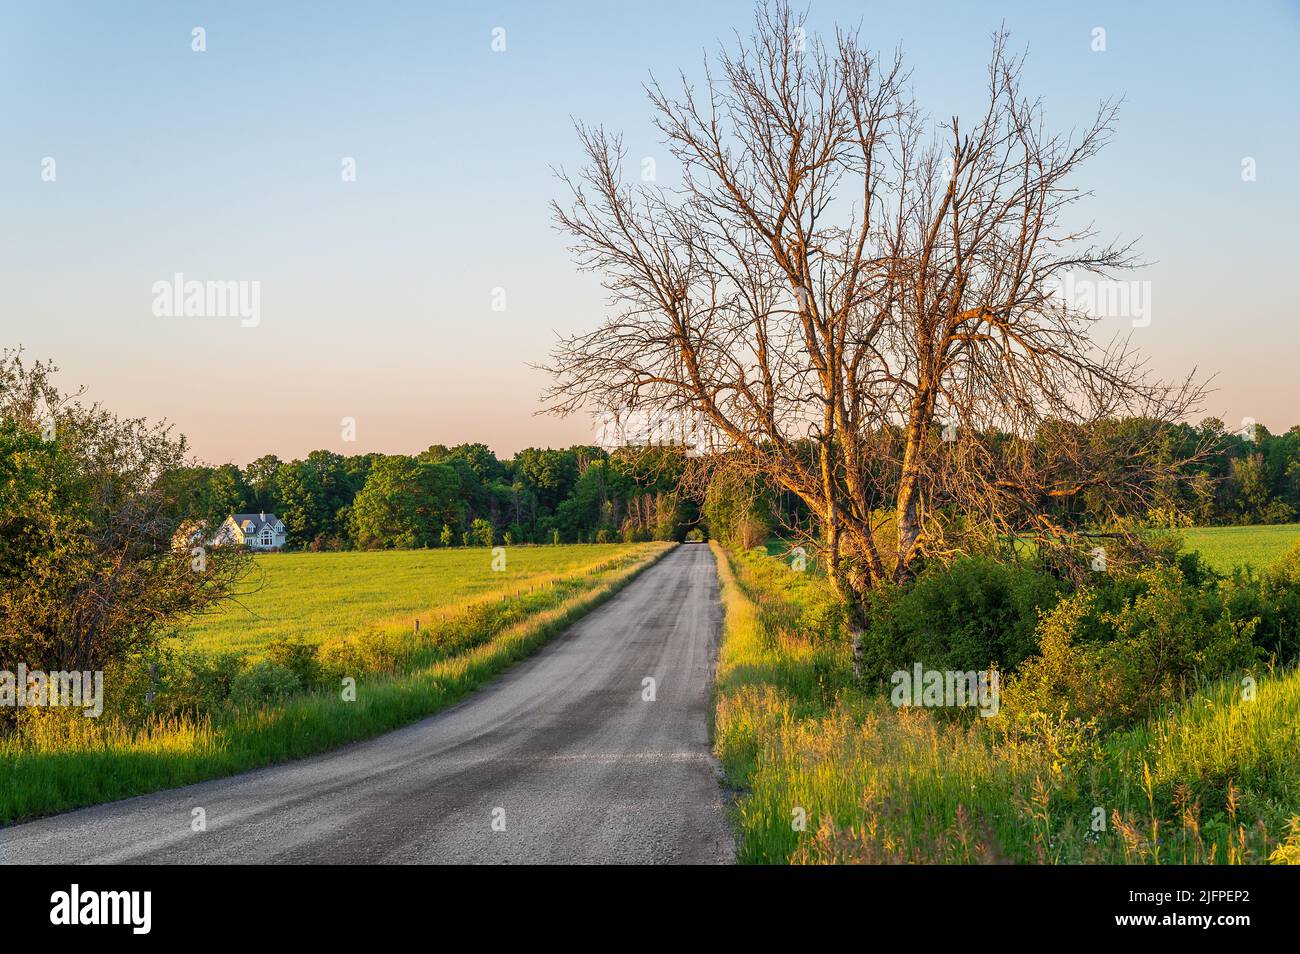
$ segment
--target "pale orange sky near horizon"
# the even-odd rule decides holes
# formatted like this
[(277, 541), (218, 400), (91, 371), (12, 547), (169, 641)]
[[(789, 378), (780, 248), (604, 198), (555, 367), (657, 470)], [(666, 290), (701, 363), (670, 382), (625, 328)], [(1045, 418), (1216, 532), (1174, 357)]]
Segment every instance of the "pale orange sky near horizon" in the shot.
[[(0, 279), (7, 294), (0, 343), (61, 365), (60, 381), (121, 414), (172, 421), (202, 460), (242, 464), (269, 452), (290, 460), (315, 449), (415, 453), (434, 443), (482, 442), (504, 457), (522, 448), (594, 442), (591, 419), (533, 416), (548, 377), (528, 365), (544, 362), (555, 333), (590, 330), (604, 313), (604, 295), (595, 276), (577, 273), (547, 208), (562, 193), (551, 167), (580, 164), (571, 116), (625, 131), (633, 176), (643, 156), (655, 157), (663, 182), (675, 175), (640, 88), (648, 73), (697, 68), (700, 50), (750, 22), (752, 2), (699, 6), (672, 1), (648, 14), (583, 3), (559, 12), (508, 4), (483, 12), (396, 3), (377, 16), (351, 7), (304, 17), (287, 8), (238, 3), (200, 14), (169, 5), (13, 4), (0, 11), (0, 110), (7, 119), (0, 157)], [(812, 30), (862, 21), (879, 49), (903, 44), (920, 101), (935, 117), (969, 111), (987, 59), (987, 35), (1003, 22), (1028, 52), (1025, 88), (1044, 97), (1049, 124), (1064, 131), (1085, 121), (1104, 96), (1126, 96), (1114, 141), (1077, 178), (1102, 237), (1135, 238), (1149, 266), (1125, 278), (1151, 282), (1152, 320), (1146, 328), (1106, 318), (1098, 337), (1130, 332), (1159, 375), (1176, 378), (1195, 366), (1217, 386), (1203, 410), (1234, 429), (1248, 416), (1278, 433), (1300, 422), (1300, 312), (1290, 282), (1300, 224), (1299, 13), (1283, 0), (1261, 3), (1250, 16), (1182, 5), (1099, 3), (1086, 13), (1027, 2), (937, 4), (943, 11), (813, 0)], [(181, 272), (191, 279), (260, 282), (260, 320), (159, 318), (151, 309), (153, 284)], [(191, 27), (203, 21), (208, 49), (191, 50)], [(1097, 22), (1107, 29), (1107, 51), (1088, 48)], [(492, 29), (508, 30), (507, 51), (492, 52)], [(343, 441), (343, 418), (356, 419), (356, 442)], [(46, 157), (57, 160), (57, 180), (41, 180)], [(356, 159), (356, 181), (342, 180), (341, 162)], [(1242, 181), (1243, 158), (1256, 162), (1256, 180)], [(495, 289), (505, 289), (505, 310), (493, 310)]]

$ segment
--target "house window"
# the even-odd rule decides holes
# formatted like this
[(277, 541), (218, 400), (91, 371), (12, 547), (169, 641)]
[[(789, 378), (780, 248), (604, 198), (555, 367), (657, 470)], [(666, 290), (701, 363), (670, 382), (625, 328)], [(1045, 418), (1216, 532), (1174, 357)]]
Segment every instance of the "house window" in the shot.
[(263, 530), (261, 537), (261, 542), (263, 546), (272, 546), (272, 536), (270, 530)]

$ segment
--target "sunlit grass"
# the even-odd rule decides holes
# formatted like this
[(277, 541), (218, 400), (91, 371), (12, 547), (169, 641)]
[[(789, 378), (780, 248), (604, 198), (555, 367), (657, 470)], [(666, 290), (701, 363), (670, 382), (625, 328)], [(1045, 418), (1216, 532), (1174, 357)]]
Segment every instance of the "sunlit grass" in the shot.
[(239, 602), (224, 604), (218, 612), (192, 622), (180, 633), (183, 644), (204, 652), (238, 652), (255, 658), (268, 642), (280, 636), (319, 644), (367, 626), (394, 625), (412, 629), (418, 617), (426, 627), (448, 612), (475, 602), (527, 590), (632, 552), (635, 545), (621, 544), (514, 546), (505, 548), (505, 570), (494, 570), (492, 549), (480, 547), (395, 551), (265, 554), (257, 556)]
[(824, 601), (819, 579), (797, 574), (759, 550), (730, 558), (717, 547), (726, 617), (715, 699), (715, 750), (738, 794), (734, 808), (739, 861), (753, 863), (1179, 863), (1237, 863), (1300, 858), (1300, 736), (1300, 671), (1261, 678), (1251, 699), (1249, 684), (1230, 680), (1212, 685), (1144, 725), (1105, 737), (1046, 719), (1032, 732), (1011, 732), (995, 718), (953, 717), (922, 709), (895, 709), (884, 697), (850, 686), (851, 659), (842, 646), (826, 645), (807, 615)]

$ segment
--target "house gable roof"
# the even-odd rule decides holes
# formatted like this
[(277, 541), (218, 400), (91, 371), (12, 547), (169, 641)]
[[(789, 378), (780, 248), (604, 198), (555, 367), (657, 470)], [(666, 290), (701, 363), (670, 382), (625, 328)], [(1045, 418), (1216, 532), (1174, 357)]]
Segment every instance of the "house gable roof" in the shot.
[(229, 518), (245, 533), (259, 533), (264, 528), (274, 529), (280, 522), (274, 513), (253, 513), (251, 514), (234, 514)]

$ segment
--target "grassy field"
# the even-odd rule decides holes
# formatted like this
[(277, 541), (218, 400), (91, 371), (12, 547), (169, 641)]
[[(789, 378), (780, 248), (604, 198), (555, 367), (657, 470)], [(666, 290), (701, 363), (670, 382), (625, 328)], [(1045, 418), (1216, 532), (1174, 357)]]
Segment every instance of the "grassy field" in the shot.
[[(403, 620), (371, 619), (363, 612), (352, 621), (365, 621), (359, 632), (337, 633), (321, 646), (319, 678), (283, 697), (237, 704), (232, 695), (190, 711), (132, 722), (106, 715), (91, 720), (70, 709), (24, 709), (16, 731), (0, 740), (0, 824), (187, 784), (309, 755), (388, 731), (448, 707), (529, 654), (618, 591), (674, 546), (665, 542), (625, 545), (510, 550), (510, 559), (525, 551), (538, 559), (517, 561), (519, 570), (531, 565), (536, 572), (490, 586), (471, 557), (488, 560), (488, 550), (374, 554), (354, 564), (369, 567), (373, 592), (388, 594), (382, 613), (402, 605), (419, 606), (426, 593), (420, 573), (406, 578), (406, 588), (385, 581), (384, 559), (431, 568), (464, 564), (469, 580), (448, 590), (447, 618), (413, 634)], [(308, 561), (298, 584), (300, 606), (314, 583)], [(356, 679), (353, 699), (340, 690), (340, 674)], [(528, 590), (527, 581), (554, 583)], [(336, 599), (345, 596), (346, 586), (333, 590)], [(205, 654), (187, 656), (186, 668)], [(288, 635), (309, 635), (299, 627)], [(512, 589), (504, 601), (497, 594)], [(279, 564), (267, 576), (281, 573)]]
[(368, 626), (398, 626), (412, 628), (417, 617), (428, 627), (445, 613), (473, 604), (541, 586), (633, 552), (636, 545), (620, 544), (551, 546), (514, 546), (505, 549), (505, 570), (494, 570), (492, 551), (486, 547), (397, 551), (265, 554), (257, 557), (241, 599), (183, 629), (183, 643), (204, 652), (238, 652), (254, 658), (272, 638), (287, 637), (318, 644)]
[(737, 795), (733, 812), (739, 836), (738, 861), (750, 863), (1199, 863), (1300, 862), (1300, 765), (1292, 755), (1300, 741), (1300, 672), (1290, 670), (1259, 679), (1257, 698), (1246, 701), (1237, 682), (1218, 682), (1138, 727), (1099, 736), (1045, 723), (1041, 737), (1007, 736), (994, 719), (952, 717), (928, 708), (894, 708), (883, 695), (854, 686), (846, 640), (827, 637), (822, 624), (826, 602), (822, 578), (795, 572), (758, 550), (728, 555), (714, 544), (722, 577), (725, 624), (715, 691), (715, 750)]
[(1194, 528), (1182, 531), (1186, 549), (1200, 551), (1210, 565), (1220, 572), (1228, 573), (1236, 566), (1250, 565), (1257, 569), (1264, 569), (1281, 557), (1300, 540), (1300, 524), (1280, 525), (1231, 526)]
[[(1235, 567), (1249, 565), (1258, 570), (1267, 568), (1300, 541), (1300, 524), (1268, 525), (1196, 527), (1179, 531), (1184, 540), (1184, 549), (1200, 551), (1211, 567), (1222, 573), (1230, 573)], [(767, 555), (788, 559), (792, 544), (778, 538), (770, 538), (764, 545)], [(809, 565), (814, 566), (814, 562), (810, 558)]]

